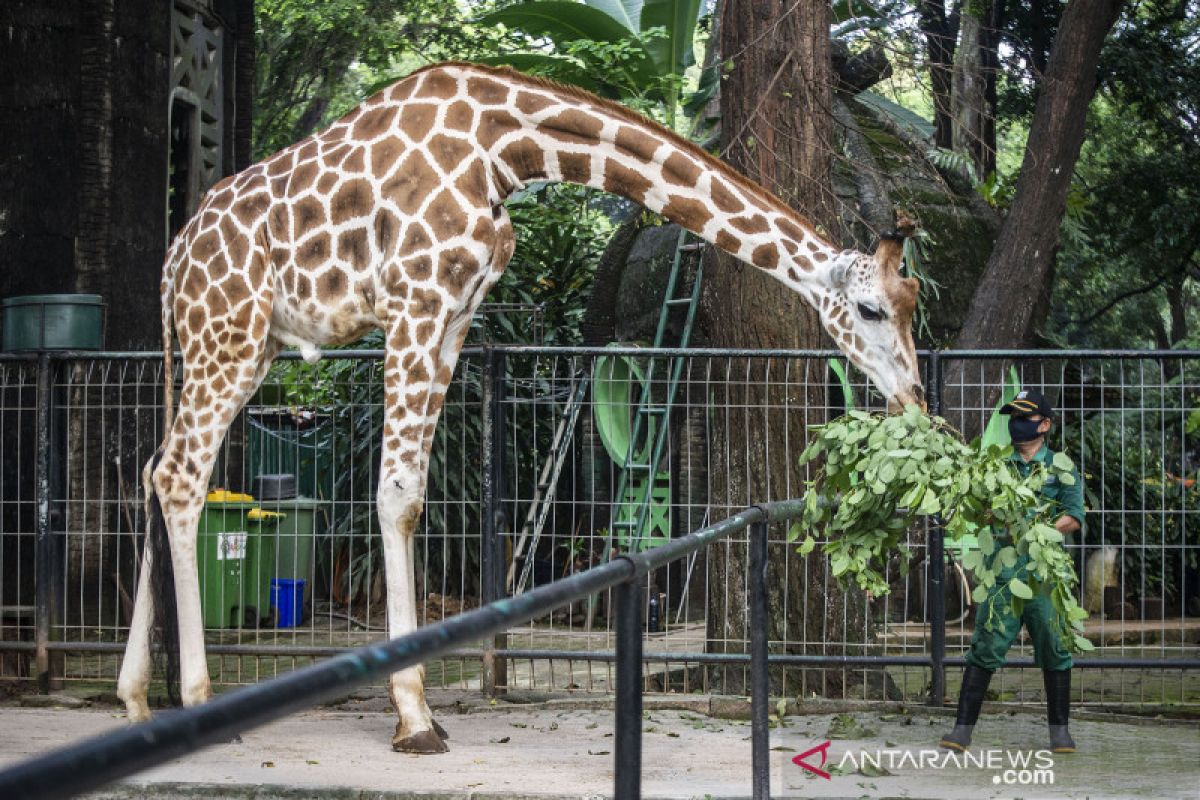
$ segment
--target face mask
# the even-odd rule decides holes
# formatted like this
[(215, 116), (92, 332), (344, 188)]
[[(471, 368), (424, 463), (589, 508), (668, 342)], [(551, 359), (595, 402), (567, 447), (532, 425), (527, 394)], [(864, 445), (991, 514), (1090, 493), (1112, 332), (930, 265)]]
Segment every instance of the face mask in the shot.
[(1012, 443), (1023, 443), (1035, 440), (1042, 435), (1038, 430), (1041, 420), (1036, 421), (1028, 418), (1018, 417), (1011, 417), (1008, 423), (1008, 427)]

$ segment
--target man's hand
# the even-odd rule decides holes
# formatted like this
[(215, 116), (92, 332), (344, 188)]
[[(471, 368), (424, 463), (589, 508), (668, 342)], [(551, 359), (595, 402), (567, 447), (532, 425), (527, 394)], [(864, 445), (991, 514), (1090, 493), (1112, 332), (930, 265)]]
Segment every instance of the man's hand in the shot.
[(1079, 521), (1070, 515), (1063, 515), (1055, 522), (1055, 528), (1064, 535), (1073, 533), (1081, 528)]

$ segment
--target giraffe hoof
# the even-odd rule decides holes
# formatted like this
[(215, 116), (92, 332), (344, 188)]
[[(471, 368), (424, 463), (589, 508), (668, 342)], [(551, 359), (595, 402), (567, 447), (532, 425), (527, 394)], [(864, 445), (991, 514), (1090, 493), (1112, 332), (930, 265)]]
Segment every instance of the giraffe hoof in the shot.
[(417, 754), (437, 754), (447, 752), (448, 748), (442, 739), (435, 730), (431, 729), (419, 732), (400, 739), (398, 726), (397, 733), (393, 738), (392, 745), (394, 751)]
[(431, 720), (433, 727), (433, 729), (442, 740), (448, 740), (450, 737), (445, 728), (435, 720)]

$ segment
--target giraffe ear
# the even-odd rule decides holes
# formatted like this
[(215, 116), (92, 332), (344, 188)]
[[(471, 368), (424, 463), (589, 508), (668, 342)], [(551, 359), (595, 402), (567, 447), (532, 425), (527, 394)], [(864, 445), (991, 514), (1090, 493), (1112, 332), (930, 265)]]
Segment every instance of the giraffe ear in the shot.
[(830, 288), (837, 290), (843, 289), (847, 285), (849, 274), (849, 263), (845, 260), (839, 259), (832, 264), (827, 274), (827, 280)]

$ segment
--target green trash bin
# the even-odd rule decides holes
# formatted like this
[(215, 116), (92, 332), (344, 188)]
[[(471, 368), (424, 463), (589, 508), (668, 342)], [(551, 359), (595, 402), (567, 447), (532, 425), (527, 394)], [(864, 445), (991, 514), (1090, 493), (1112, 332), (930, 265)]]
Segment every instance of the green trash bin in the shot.
[(218, 491), (209, 494), (199, 522), (197, 553), (203, 623), (206, 628), (257, 627), (269, 613), (270, 597), (270, 581), (275, 561), (275, 532), (283, 518), (253, 502), (250, 496)]
[(324, 504), (314, 499), (300, 496), (286, 499), (258, 501), (264, 512), (279, 514), (273, 532), (274, 568), (271, 572), (269, 579), (300, 579), (305, 581), (304, 617), (308, 617), (311, 604), (314, 581), (315, 547), (315, 536), (317, 511)]

